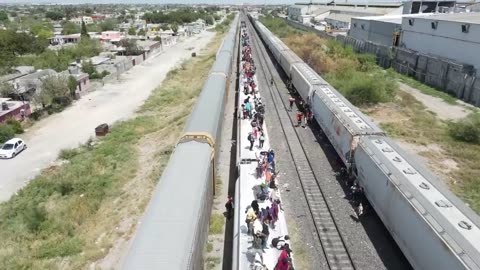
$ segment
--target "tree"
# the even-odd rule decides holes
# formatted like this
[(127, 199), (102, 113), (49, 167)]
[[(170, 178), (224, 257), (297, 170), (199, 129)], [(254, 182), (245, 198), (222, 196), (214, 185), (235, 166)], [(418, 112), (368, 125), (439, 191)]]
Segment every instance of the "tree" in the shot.
[(89, 16), (93, 14), (93, 10), (91, 8), (87, 8), (84, 10), (84, 14)]
[(71, 34), (80, 33), (81, 30), (79, 26), (76, 24), (72, 22), (65, 22), (63, 25), (62, 33), (63, 35), (67, 35)]
[(162, 48), (163, 50), (163, 45), (162, 40), (160, 36), (156, 36), (154, 39), (154, 41), (156, 41), (160, 43), (160, 45)]
[(69, 76), (68, 81), (68, 88), (73, 99), (75, 96), (75, 95), (78, 84), (77, 80), (72, 76)]
[(141, 36), (145, 36), (146, 34), (145, 30), (144, 29), (140, 29), (137, 34), (137, 35)]
[(69, 20), (76, 15), (76, 7), (72, 6), (66, 6), (64, 10), (65, 16), (67, 21), (68, 20)]
[(90, 61), (85, 61), (83, 62), (82, 63), (82, 71), (90, 75), (91, 77), (96, 71), (96, 70), (92, 62)]
[(3, 10), (1, 10), (0, 13), (0, 21), (3, 22), (7, 22), (9, 20), (7, 12)]
[(37, 90), (37, 91), (33, 97), (33, 101), (39, 105), (45, 107), (53, 105), (54, 103), (59, 104), (58, 100), (62, 98), (69, 98), (70, 94), (68, 83), (68, 76), (51, 75), (41, 79), (41, 89)]
[(1, 81), (3, 82), (0, 82), (0, 96), (6, 98), (10, 97), (11, 96), (15, 93), (13, 85), (5, 81)]
[(128, 35), (136, 35), (136, 29), (133, 27), (132, 27), (128, 29)]
[(207, 16), (205, 20), (206, 24), (209, 25), (213, 25), (214, 23), (214, 18), (211, 16)]
[(132, 39), (123, 39), (119, 41), (118, 45), (124, 48), (125, 48), (126, 55), (138, 55), (142, 52), (136, 43), (136, 40)]
[(62, 12), (56, 11), (48, 11), (45, 13), (45, 17), (50, 19), (54, 21), (58, 21), (63, 19), (64, 14)]
[(164, 31), (171, 29), (170, 28), (167, 24), (163, 24), (159, 27)]
[(114, 19), (108, 18), (110, 19), (106, 19), (99, 24), (100, 27), (102, 31), (113, 31), (115, 28), (117, 24), (117, 21)]
[(171, 30), (173, 31), (175, 35), (178, 33), (178, 25), (175, 23), (174, 22), (171, 26)]
[(90, 37), (87, 30), (85, 22), (82, 19), (81, 30), (81, 38), (88, 38)]
[(18, 12), (12, 11), (10, 12), (10, 16), (14, 18), (17, 17), (18, 14), (16, 13)]

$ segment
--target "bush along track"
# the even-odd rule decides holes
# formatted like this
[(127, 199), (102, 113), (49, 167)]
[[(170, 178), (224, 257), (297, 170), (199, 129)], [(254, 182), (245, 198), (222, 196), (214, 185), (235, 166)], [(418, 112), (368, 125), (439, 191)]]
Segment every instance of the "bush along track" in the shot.
[(118, 238), (122, 237), (129, 238), (135, 228), (134, 224), (145, 208), (155, 184), (165, 166), (211, 67), (214, 61), (216, 50), (222, 41), (220, 33), (207, 47), (207, 51), (183, 64), (181, 68), (171, 71), (167, 76), (161, 87), (155, 90), (133, 119), (115, 124), (108, 135), (97, 141), (92, 141), (75, 149), (61, 151), (62, 165), (52, 166), (44, 171), (8, 201), (0, 205), (0, 269), (83, 269), (105, 257)]

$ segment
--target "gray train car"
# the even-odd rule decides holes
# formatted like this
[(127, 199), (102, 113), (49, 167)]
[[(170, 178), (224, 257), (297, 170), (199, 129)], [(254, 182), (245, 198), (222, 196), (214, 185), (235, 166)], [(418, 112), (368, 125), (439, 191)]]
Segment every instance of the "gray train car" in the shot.
[(156, 187), (153, 195), (127, 255), (124, 259), (122, 269), (129, 270), (159, 269), (188, 270), (203, 269), (203, 249), (207, 238), (209, 220), (215, 188), (215, 156), (217, 149), (215, 145), (220, 135), (225, 103), (227, 81), (231, 68), (238, 24), (238, 18), (236, 18), (226, 39), (234, 39), (223, 42), (213, 66), (184, 130), (184, 134), (179, 141)]
[(478, 216), (460, 200), (452, 194), (444, 184), (421, 165), (419, 161), (408, 155), (388, 138), (375, 136), (361, 138), (354, 156), (354, 171), (360, 184), (364, 187), (366, 196), (389, 231), (411, 264), (416, 269), (457, 270), (467, 269), (474, 270), (480, 269), (480, 233)]
[(359, 137), (367, 135), (384, 135), (384, 131), (382, 130), (364, 116), (360, 111), (329, 85), (315, 86), (315, 92), (311, 98), (311, 109), (317, 121), (344, 163), (349, 169), (353, 153), (358, 143)]
[(203, 252), (204, 244), (208, 235), (208, 224), (212, 204), (213, 188), (210, 181), (205, 179), (212, 179), (214, 169), (211, 162), (212, 149), (208, 144), (195, 141), (190, 141), (177, 146), (156, 188), (124, 262), (123, 269), (134, 270), (147, 270), (168, 269), (172, 270), (203, 269)]
[(304, 101), (310, 102), (310, 98), (312, 97), (314, 90), (314, 86), (321, 85), (326, 85), (326, 83), (314, 70), (309, 67), (306, 63), (302, 62), (303, 63), (297, 63), (293, 64), (291, 75), (291, 80), (293, 84)]
[(302, 59), (296, 55), (293, 51), (289, 49), (284, 49), (286, 50), (282, 50), (280, 56), (279, 61), (277, 60), (282, 67), (282, 68), (287, 76), (287, 77), (291, 79), (292, 75), (292, 68), (294, 64), (299, 63), (304, 63)]

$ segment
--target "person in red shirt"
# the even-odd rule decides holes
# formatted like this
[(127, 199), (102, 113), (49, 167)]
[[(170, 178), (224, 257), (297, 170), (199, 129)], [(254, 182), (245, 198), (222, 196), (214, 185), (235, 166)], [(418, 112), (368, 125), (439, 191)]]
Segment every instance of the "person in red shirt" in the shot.
[(290, 253), (291, 251), (288, 244), (286, 244), (281, 248), (283, 249), (279, 257), (276, 265), (274, 269), (275, 270), (289, 270), (290, 268), (291, 262)]
[(297, 119), (297, 126), (300, 126), (302, 122), (303, 117), (303, 113), (299, 110), (298, 110), (296, 115)]

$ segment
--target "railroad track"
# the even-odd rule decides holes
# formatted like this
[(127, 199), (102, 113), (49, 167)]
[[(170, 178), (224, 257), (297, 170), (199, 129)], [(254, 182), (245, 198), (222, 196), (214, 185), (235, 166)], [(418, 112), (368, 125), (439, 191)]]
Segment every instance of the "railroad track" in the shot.
[[(276, 114), (279, 118), (281, 127), (285, 136), (288, 147), (292, 156), (301, 185), (302, 189), (307, 201), (308, 207), (313, 219), (315, 228), (319, 238), (329, 269), (334, 270), (345, 270), (356, 269), (333, 217), (329, 206), (313, 172), (310, 162), (307, 157), (303, 146), (293, 125), (294, 124), (288, 114), (280, 96), (276, 81), (273, 85), (266, 83), (267, 89), (272, 99)], [(274, 77), (268, 63), (268, 54), (265, 47), (261, 43), (255, 30), (248, 19), (246, 19), (250, 35), (252, 47), (252, 51), (255, 51), (257, 56), (257, 75), (260, 70), (266, 76), (267, 80)]]

